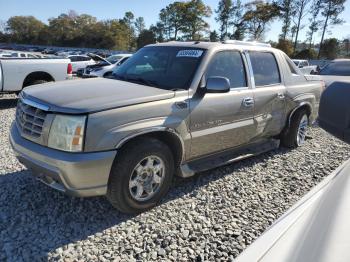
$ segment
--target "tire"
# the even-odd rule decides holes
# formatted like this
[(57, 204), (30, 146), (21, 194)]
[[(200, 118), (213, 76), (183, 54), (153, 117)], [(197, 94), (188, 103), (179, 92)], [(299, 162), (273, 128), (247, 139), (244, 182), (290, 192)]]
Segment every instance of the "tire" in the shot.
[[(308, 116), (306, 111), (304, 110), (297, 110), (292, 116), (290, 126), (285, 130), (283, 132), (281, 136), (281, 145), (288, 148), (296, 148), (303, 145), (305, 141), (306, 131), (308, 124)], [(302, 138), (300, 132), (304, 133)], [(304, 122), (307, 121), (306, 123)]]
[[(107, 194), (107, 198), (112, 205), (123, 213), (133, 214), (143, 212), (156, 206), (169, 190), (172, 181), (174, 170), (174, 163), (173, 156), (168, 146), (159, 140), (152, 138), (142, 138), (133, 141), (120, 151), (120, 155), (116, 157), (112, 167), (108, 183)], [(159, 172), (157, 178), (161, 177), (161, 183), (153, 185), (155, 176), (153, 171), (142, 171), (138, 172), (137, 170), (146, 170), (148, 167), (149, 159), (153, 159), (153, 167), (164, 166)], [(154, 192), (150, 194), (149, 198), (143, 197), (149, 193), (145, 190), (151, 187)], [(146, 175), (146, 180), (142, 186), (137, 181), (144, 178), (142, 177)], [(148, 179), (153, 180), (147, 184)], [(142, 195), (137, 193), (142, 191)], [(136, 182), (137, 186), (134, 185)]]
[(108, 78), (111, 77), (113, 72), (106, 72), (103, 76), (104, 78)]
[(49, 81), (43, 80), (35, 80), (31, 82), (30, 82), (26, 84), (25, 84), (24, 88), (29, 86), (41, 84), (47, 83)]
[(36, 80), (31, 83), (28, 85), (35, 85), (47, 83), (47, 81), (45, 80)]

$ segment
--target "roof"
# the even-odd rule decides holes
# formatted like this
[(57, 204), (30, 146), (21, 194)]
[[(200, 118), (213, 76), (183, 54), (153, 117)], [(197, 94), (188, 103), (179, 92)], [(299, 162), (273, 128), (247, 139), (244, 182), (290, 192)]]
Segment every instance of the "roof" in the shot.
[(210, 49), (222, 46), (234, 46), (243, 49), (275, 49), (273, 48), (267, 44), (263, 43), (253, 42), (244, 41), (228, 40), (230, 41), (222, 42), (209, 42), (193, 41), (189, 42), (175, 41), (160, 43), (148, 45), (148, 47), (153, 46), (170, 46), (181, 47), (185, 47), (189, 48), (190, 47), (195, 48)]
[(335, 59), (330, 62), (350, 62), (350, 59), (347, 59), (343, 58), (341, 59)]

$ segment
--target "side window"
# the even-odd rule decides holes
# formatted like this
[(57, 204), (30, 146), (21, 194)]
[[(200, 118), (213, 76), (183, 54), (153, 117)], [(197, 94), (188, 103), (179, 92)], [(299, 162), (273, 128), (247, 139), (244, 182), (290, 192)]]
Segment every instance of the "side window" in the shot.
[(21, 59), (22, 58), (25, 58), (27, 56), (24, 54), (20, 54)]
[(249, 54), (252, 66), (256, 86), (264, 86), (277, 84), (281, 83), (281, 80), (277, 62), (274, 55), (273, 54), (269, 52), (265, 52), (251, 51)]
[(126, 57), (122, 59), (118, 62), (118, 64), (116, 65), (120, 66), (121, 65), (128, 60), (129, 57)]
[(214, 56), (211, 61), (208, 67), (206, 74), (206, 78), (218, 76), (227, 78), (230, 80), (231, 88), (247, 87), (246, 73), (241, 54), (237, 51), (221, 51)]
[(291, 74), (299, 75), (298, 74), (297, 70), (296, 72), (296, 67), (294, 62), (286, 55), (284, 55), (285, 60), (287, 64)]
[(71, 56), (69, 59), (72, 61), (70, 62), (75, 62), (79, 61), (77, 56)]

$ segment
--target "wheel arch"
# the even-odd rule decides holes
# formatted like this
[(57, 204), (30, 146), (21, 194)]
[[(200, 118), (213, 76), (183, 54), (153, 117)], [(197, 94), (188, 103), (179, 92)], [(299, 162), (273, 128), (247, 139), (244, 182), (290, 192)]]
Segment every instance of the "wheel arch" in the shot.
[(55, 80), (52, 75), (44, 71), (34, 71), (36, 72), (32, 72), (26, 76), (23, 82), (22, 87), (23, 88), (30, 85), (32, 83), (37, 80), (44, 80), (50, 82), (56, 81)]
[(167, 145), (170, 149), (173, 155), (175, 164), (176, 167), (180, 166), (184, 159), (185, 155), (185, 147), (184, 142), (181, 136), (174, 130), (170, 128), (162, 127), (154, 128), (130, 135), (121, 140), (117, 145), (116, 148), (120, 150), (126, 146), (130, 143), (138, 139), (143, 138), (151, 137), (159, 140)]
[(290, 126), (292, 119), (293, 116), (297, 111), (304, 110), (307, 112), (308, 117), (310, 117), (312, 113), (312, 105), (308, 102), (304, 102), (306, 101), (299, 103), (299, 105), (297, 106), (289, 113), (287, 125)]

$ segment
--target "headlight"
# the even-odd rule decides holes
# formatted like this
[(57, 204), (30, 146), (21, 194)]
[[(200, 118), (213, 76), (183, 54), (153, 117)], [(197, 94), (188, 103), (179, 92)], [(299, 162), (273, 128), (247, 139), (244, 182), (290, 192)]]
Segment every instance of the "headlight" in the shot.
[(56, 115), (51, 126), (48, 141), (48, 147), (61, 150), (63, 151), (78, 152), (82, 151), (83, 147), (84, 135), (85, 124), (86, 120), (86, 116), (76, 116), (60, 115)]

